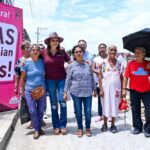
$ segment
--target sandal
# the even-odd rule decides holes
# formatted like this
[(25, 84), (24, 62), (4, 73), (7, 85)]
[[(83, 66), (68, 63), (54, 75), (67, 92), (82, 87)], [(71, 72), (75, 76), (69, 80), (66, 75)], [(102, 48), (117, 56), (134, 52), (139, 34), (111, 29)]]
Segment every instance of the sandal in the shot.
[(89, 137), (93, 136), (92, 135), (92, 133), (89, 127), (88, 129), (87, 127), (86, 131), (86, 135)]
[(82, 137), (83, 135), (83, 130), (82, 129), (78, 129), (76, 132), (76, 134), (78, 137)]
[(102, 132), (106, 132), (108, 127), (107, 128), (107, 124), (103, 124), (101, 130)]
[(117, 129), (115, 125), (112, 125), (110, 129), (111, 132), (113, 133), (117, 133), (118, 130)]

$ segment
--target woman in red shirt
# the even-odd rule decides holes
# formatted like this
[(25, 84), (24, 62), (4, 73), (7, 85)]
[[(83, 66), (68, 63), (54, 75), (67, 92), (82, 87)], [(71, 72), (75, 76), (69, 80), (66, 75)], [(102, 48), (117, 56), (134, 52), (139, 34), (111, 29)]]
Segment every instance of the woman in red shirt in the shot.
[(146, 54), (146, 50), (142, 47), (137, 47), (135, 50), (134, 54), (136, 59), (130, 62), (129, 62), (125, 71), (124, 77), (123, 84), (122, 96), (126, 96), (126, 87), (128, 82), (128, 78), (130, 78), (130, 84), (129, 82), (130, 90), (130, 96), (132, 113), (133, 121), (133, 128), (134, 126), (133, 134), (138, 134), (142, 132), (143, 128), (143, 123), (141, 117), (141, 99), (143, 103), (145, 108), (145, 117), (146, 121), (144, 125), (144, 131), (145, 137), (150, 137), (150, 61), (147, 61), (144, 59)]

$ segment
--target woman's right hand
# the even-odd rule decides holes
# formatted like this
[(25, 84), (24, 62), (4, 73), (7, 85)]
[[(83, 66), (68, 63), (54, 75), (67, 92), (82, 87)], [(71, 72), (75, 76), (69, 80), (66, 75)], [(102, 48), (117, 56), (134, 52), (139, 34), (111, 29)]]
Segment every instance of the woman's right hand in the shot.
[(103, 97), (104, 97), (104, 93), (103, 89), (100, 89), (100, 96)]
[(122, 92), (122, 97), (126, 97), (127, 91), (126, 93), (126, 89), (123, 89)]
[(67, 101), (68, 97), (66, 90), (64, 93), (63, 99), (66, 101)]

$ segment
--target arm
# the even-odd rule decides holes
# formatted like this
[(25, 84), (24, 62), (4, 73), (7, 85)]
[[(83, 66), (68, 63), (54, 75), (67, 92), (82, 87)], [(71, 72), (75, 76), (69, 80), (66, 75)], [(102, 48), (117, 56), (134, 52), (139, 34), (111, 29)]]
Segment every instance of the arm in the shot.
[(103, 97), (104, 95), (104, 93), (102, 85), (102, 78), (103, 80), (102, 71), (102, 64), (100, 67), (99, 80), (99, 84), (100, 92), (100, 96)]
[(94, 62), (92, 66), (92, 71), (98, 75), (99, 73), (99, 72), (96, 68), (96, 63)]
[(123, 80), (122, 91), (122, 97), (126, 97), (127, 92), (126, 91), (127, 84), (128, 82), (128, 78), (126, 77), (125, 76)]
[(26, 74), (23, 70), (21, 73), (21, 90), (23, 98), (25, 95), (24, 96), (25, 86), (25, 82)]
[(18, 94), (18, 88), (20, 80), (20, 76), (16, 75), (15, 76), (15, 83), (14, 92), (17, 96)]

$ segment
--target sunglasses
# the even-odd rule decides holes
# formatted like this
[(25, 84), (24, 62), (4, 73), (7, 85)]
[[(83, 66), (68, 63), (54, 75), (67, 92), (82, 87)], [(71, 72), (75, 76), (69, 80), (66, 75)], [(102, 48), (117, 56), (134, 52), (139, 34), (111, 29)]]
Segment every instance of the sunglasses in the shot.
[(79, 54), (77, 53), (82, 53), (84, 51), (75, 51), (74, 53)]

